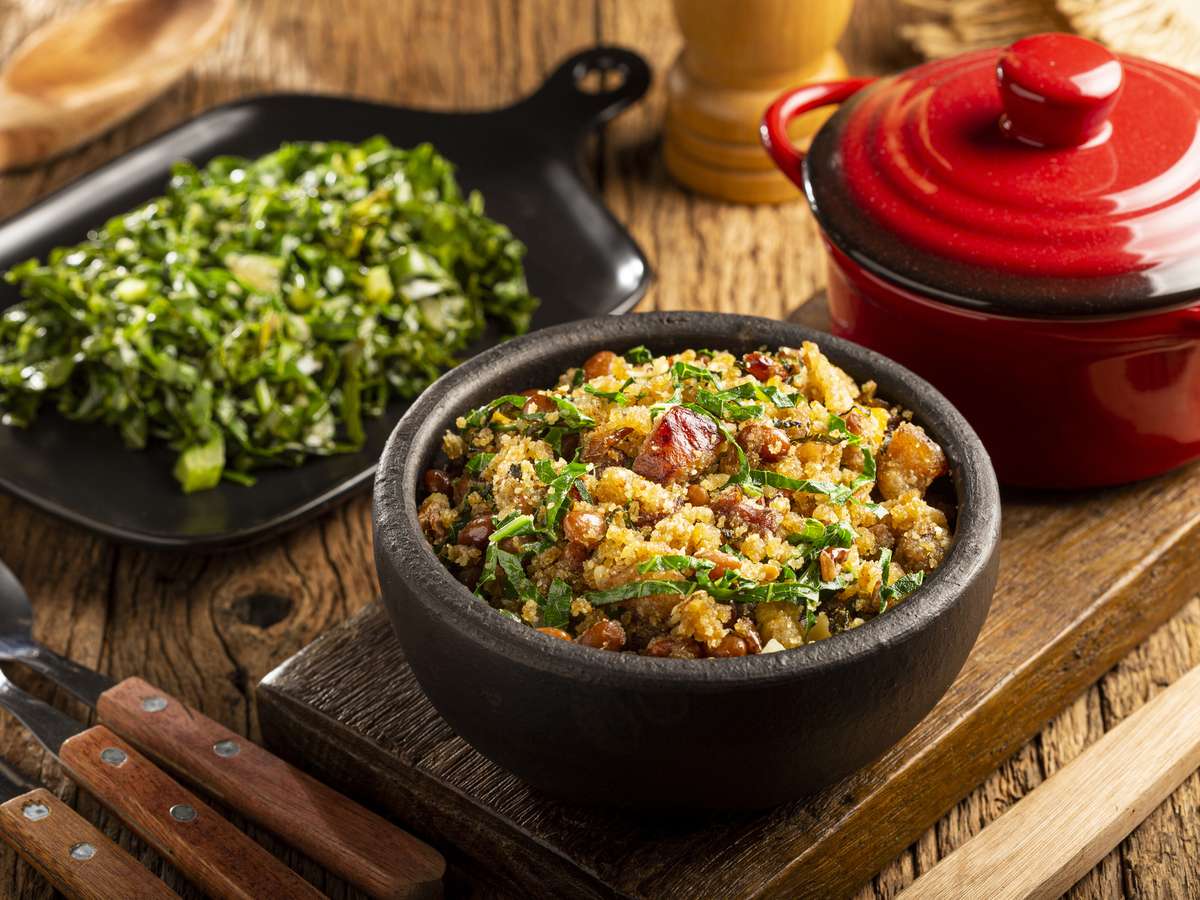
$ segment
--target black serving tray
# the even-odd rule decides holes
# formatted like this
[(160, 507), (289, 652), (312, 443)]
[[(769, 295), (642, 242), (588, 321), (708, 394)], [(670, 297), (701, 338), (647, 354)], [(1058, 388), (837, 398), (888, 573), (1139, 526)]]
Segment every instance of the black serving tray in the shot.
[[(244, 100), (210, 110), (85, 176), (0, 225), (0, 270), (61, 245), (82, 241), (90, 229), (164, 191), (172, 163), (185, 158), (199, 165), (220, 154), (258, 157), (292, 140), (362, 140), (379, 133), (402, 147), (428, 140), (456, 165), (461, 186), (483, 192), (488, 215), (506, 224), (528, 247), (526, 268), (530, 289), (543, 301), (532, 322), (536, 328), (630, 309), (645, 292), (652, 274), (643, 253), (580, 177), (581, 143), (590, 131), (645, 95), (651, 74), (643, 58), (622, 48), (598, 47), (577, 54), (560, 65), (534, 94), (500, 111), (435, 113), (326, 96), (278, 94)], [(140, 452), (127, 449), (113, 429), (69, 422), (48, 410), (27, 430), (0, 426), (0, 487), (58, 516), (116, 539), (157, 547), (222, 548), (262, 538), (302, 522), (370, 484), (384, 443), (408, 404), (396, 403), (381, 417), (368, 423), (365, 448), (354, 454), (312, 460), (297, 468), (263, 470), (251, 488), (225, 482), (215, 490), (184, 496), (171, 475), (174, 454), (161, 444)], [(582, 77), (597, 70), (621, 73), (621, 84), (598, 94), (581, 88)], [(1, 284), (0, 310), (20, 300), (13, 286)], [(488, 335), (472, 353), (497, 343)]]

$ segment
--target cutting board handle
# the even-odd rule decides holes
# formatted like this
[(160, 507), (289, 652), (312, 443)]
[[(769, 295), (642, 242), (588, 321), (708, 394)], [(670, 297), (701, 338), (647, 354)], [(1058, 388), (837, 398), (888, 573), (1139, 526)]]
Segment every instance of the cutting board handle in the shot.
[[(570, 132), (573, 136), (579, 132), (601, 125), (641, 98), (651, 85), (651, 72), (648, 63), (638, 54), (622, 47), (601, 45), (580, 52), (565, 60), (550, 74), (537, 91), (517, 103), (513, 109), (535, 113), (548, 127)], [(592, 90), (587, 75), (597, 72), (600, 77), (593, 80), (602, 88), (597, 91)], [(619, 77), (619, 82), (605, 89), (605, 82)]]

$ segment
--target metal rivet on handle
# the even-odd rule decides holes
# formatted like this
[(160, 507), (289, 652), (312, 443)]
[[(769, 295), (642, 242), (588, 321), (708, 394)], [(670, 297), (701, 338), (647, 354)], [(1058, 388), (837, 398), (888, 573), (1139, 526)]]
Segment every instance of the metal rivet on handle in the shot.
[(236, 741), (227, 739), (216, 742), (213, 746), (213, 752), (218, 756), (224, 758), (234, 757), (240, 753), (240, 746)]
[(187, 804), (176, 804), (171, 807), (169, 811), (171, 816), (178, 821), (183, 822), (191, 822), (197, 818), (197, 812), (193, 807)]
[(96, 854), (96, 849), (92, 844), (85, 842), (80, 842), (72, 846), (69, 851), (71, 858), (82, 861), (91, 860)]
[(120, 767), (126, 762), (128, 758), (126, 753), (121, 749), (114, 747), (109, 747), (102, 750), (99, 757), (102, 761), (114, 767)]
[(50, 814), (50, 808), (45, 804), (38, 802), (31, 802), (24, 805), (22, 812), (25, 818), (31, 821), (38, 821), (47, 818)]
[(160, 696), (151, 696), (142, 700), (142, 707), (144, 711), (152, 713), (158, 712), (164, 710), (168, 705), (166, 699)]

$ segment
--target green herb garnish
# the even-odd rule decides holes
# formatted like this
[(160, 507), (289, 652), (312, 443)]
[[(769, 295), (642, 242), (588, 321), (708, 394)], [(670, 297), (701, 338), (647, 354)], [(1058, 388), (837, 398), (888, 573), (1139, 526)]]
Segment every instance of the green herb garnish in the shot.
[(630, 385), (634, 383), (634, 379), (630, 377), (622, 384), (620, 388), (614, 391), (605, 391), (599, 390), (589, 385), (584, 385), (583, 390), (587, 393), (615, 403), (620, 406), (627, 406), (629, 401), (624, 392)]
[(892, 550), (884, 548), (881, 552), (880, 558), (882, 583), (880, 590), (880, 614), (886, 611), (890, 602), (894, 600), (898, 600), (910, 594), (923, 584), (924, 572), (920, 571), (904, 575), (893, 584), (888, 584), (892, 554)]
[(643, 345), (639, 345), (626, 351), (624, 355), (626, 360), (632, 364), (639, 365), (649, 363), (653, 360), (653, 355), (650, 350)]
[(572, 590), (567, 582), (559, 578), (555, 578), (548, 589), (546, 597), (539, 607), (539, 616), (541, 625), (548, 627), (563, 627), (569, 622), (572, 597)]
[(471, 457), (468, 461), (465, 466), (466, 471), (474, 475), (478, 475), (490, 465), (496, 454), (481, 452)]

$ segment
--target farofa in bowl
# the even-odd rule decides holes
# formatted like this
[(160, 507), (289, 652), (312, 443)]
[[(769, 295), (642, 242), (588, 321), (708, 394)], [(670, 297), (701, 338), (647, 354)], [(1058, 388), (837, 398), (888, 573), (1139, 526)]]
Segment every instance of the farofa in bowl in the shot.
[(906, 412), (876, 397), (874, 382), (858, 385), (809, 341), (799, 347), (743, 354), (702, 350), (655, 357), (643, 346), (619, 355), (602, 350), (563, 374), (553, 389), (504, 395), (458, 419), (443, 438), (444, 465), (425, 472), (426, 496), (418, 510), (421, 529), (441, 560), (465, 584), (501, 612), (554, 637), (599, 649), (673, 658), (731, 657), (789, 649), (859, 626), (903, 600), (940, 564), (951, 543), (950, 508), (926, 496), (933, 482), (948, 471), (944, 452)]

